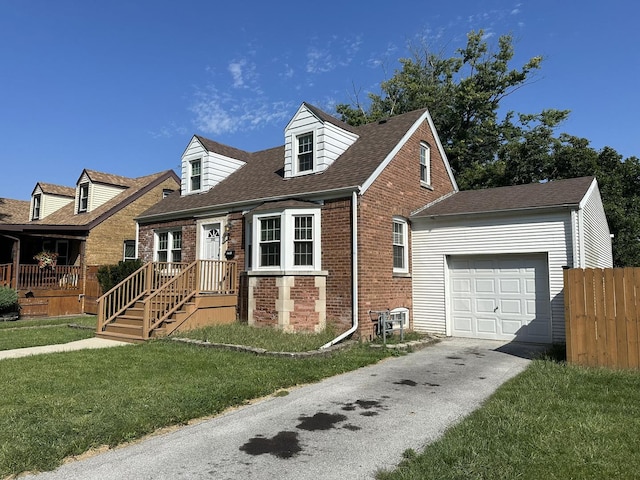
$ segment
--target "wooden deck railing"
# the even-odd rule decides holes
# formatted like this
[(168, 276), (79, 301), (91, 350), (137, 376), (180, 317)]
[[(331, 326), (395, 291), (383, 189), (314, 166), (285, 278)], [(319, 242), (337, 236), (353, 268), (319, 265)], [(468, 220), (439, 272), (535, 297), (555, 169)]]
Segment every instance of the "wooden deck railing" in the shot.
[(46, 289), (52, 290), (69, 289), (81, 289), (81, 266), (59, 265), (53, 268), (41, 268), (36, 264), (33, 265), (20, 265), (18, 272), (18, 281), (17, 290), (23, 290)]
[(237, 262), (206, 260), (197, 260), (190, 264), (180, 263), (166, 263), (150, 262), (142, 267), (122, 282), (111, 289), (98, 299), (98, 332), (103, 331), (105, 326), (110, 323), (139, 301), (143, 301), (144, 306), (143, 329), (143, 338), (148, 339), (152, 332), (197, 293), (220, 294), (234, 294), (237, 276)]
[(4, 287), (5, 286), (12, 286), (12, 266), (14, 266), (11, 263), (7, 264), (0, 264), (0, 286)]
[(183, 263), (149, 262), (101, 296), (97, 301), (98, 307), (98, 315), (97, 332), (101, 331), (119, 315), (138, 301), (173, 278), (174, 274), (181, 271), (187, 264)]

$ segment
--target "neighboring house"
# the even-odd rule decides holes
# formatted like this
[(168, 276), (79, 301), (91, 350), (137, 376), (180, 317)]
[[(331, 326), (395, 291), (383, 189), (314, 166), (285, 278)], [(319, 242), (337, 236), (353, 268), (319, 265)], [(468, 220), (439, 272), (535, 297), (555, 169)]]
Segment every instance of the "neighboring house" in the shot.
[[(73, 188), (39, 182), (33, 190), (30, 202), (26, 202), (26, 219), (23, 203), (19, 221), (0, 222), (0, 236), (3, 240), (1, 258), (4, 268), (12, 267), (12, 285), (32, 298), (47, 297), (47, 301), (29, 300), (40, 305), (38, 314), (60, 314), (87, 311), (85, 301), (93, 299), (98, 292), (89, 293), (85, 289), (88, 270), (94, 274), (97, 266), (116, 263), (121, 260), (136, 258), (136, 224), (133, 219), (142, 212), (161, 200), (168, 192), (179, 189), (179, 177), (171, 170), (136, 178), (130, 178), (84, 169)], [(55, 269), (41, 268), (33, 257), (43, 251), (50, 252), (55, 260)], [(74, 302), (52, 298), (75, 296)], [(84, 299), (86, 293), (92, 299)]]
[[(346, 336), (353, 333), (367, 340), (375, 335), (377, 312), (389, 310), (393, 320), (420, 331), (470, 336), (484, 336), (485, 321), (507, 332), (502, 338), (548, 341), (562, 338), (562, 309), (553, 307), (553, 320), (543, 320), (557, 332), (522, 337), (524, 320), (511, 321), (507, 303), (493, 311), (493, 319), (456, 317), (454, 329), (449, 327), (453, 310), (465, 308), (458, 300), (458, 287), (481, 275), (499, 277), (505, 262), (524, 272), (534, 271), (533, 278), (524, 273), (519, 286), (528, 292), (532, 283), (544, 285), (547, 272), (554, 279), (549, 293), (541, 287), (524, 300), (530, 314), (532, 301), (539, 313), (562, 302), (557, 281), (564, 265), (581, 265), (582, 256), (599, 250), (600, 266), (611, 266), (611, 243), (595, 180), (578, 178), (575, 190), (559, 187), (560, 194), (551, 205), (543, 204), (558, 183), (460, 193), (427, 109), (422, 109), (358, 127), (350, 126), (304, 102), (284, 130), (284, 146), (251, 153), (194, 135), (183, 154), (181, 194), (168, 197), (139, 216), (139, 257), (145, 261), (176, 262), (228, 259), (238, 262), (239, 319), (255, 326), (274, 326), (285, 331), (320, 331), (331, 321)], [(439, 227), (438, 211), (466, 200), (481, 209), (456, 216), (452, 226)], [(469, 290), (464, 300), (470, 312), (485, 313), (488, 304), (470, 307), (473, 291)], [(534, 215), (536, 239), (526, 240), (531, 234), (525, 227), (526, 218)], [(533, 192), (520, 203), (521, 192)], [(596, 264), (589, 258), (583, 265)], [(446, 235), (455, 227), (456, 235)], [(554, 253), (564, 248), (564, 256)]]

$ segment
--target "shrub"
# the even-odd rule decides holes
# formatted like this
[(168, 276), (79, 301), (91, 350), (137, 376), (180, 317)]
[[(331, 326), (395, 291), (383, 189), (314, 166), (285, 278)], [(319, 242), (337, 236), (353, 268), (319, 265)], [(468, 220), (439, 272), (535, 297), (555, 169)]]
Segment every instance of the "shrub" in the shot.
[(13, 312), (19, 310), (18, 297), (18, 293), (14, 290), (9, 287), (0, 287), (0, 313)]
[(97, 278), (103, 293), (105, 293), (144, 265), (141, 259), (122, 261), (115, 265), (106, 265), (99, 268), (97, 272)]

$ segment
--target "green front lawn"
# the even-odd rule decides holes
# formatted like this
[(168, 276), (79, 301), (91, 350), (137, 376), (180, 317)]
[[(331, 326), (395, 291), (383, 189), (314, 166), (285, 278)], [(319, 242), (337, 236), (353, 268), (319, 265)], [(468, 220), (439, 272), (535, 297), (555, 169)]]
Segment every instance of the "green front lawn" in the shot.
[(614, 371), (576, 367), (547, 360), (536, 360), (522, 374), (503, 385), (482, 407), (458, 425), (447, 431), (442, 439), (429, 446), (421, 453), (407, 452), (407, 460), (393, 472), (380, 473), (377, 478), (381, 480), (418, 479), (587, 479), (640, 478), (640, 372)]
[[(6, 350), (56, 344), (61, 344), (83, 339), (90, 338), (94, 336), (96, 322), (95, 317), (84, 316), (78, 317), (53, 318), (34, 320), (22, 320), (0, 323), (0, 350)], [(94, 328), (88, 329), (70, 328), (69, 324), (81, 325)]]
[(79, 454), (102, 445), (112, 446), (138, 438), (166, 426), (185, 423), (192, 419), (217, 414), (232, 406), (297, 385), (312, 382), (376, 362), (391, 354), (385, 349), (371, 349), (364, 345), (356, 345), (346, 350), (334, 352), (331, 356), (298, 359), (257, 356), (250, 353), (224, 351), (162, 340), (139, 345), (41, 355), (0, 361), (0, 478), (28, 470), (49, 470), (59, 465), (65, 457)]

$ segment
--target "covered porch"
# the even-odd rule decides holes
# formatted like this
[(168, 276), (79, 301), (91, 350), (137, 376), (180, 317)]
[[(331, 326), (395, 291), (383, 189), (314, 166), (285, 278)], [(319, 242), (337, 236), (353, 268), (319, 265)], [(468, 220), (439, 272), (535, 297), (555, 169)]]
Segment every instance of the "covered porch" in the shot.
[(60, 235), (26, 234), (14, 232), (10, 235), (6, 234), (2, 235), (2, 247), (0, 253), (0, 286), (9, 287), (18, 291), (20, 309), (20, 316), (26, 318), (45, 316), (56, 316), (80, 314), (84, 313), (84, 301), (86, 285), (86, 273), (83, 261), (84, 237)]

